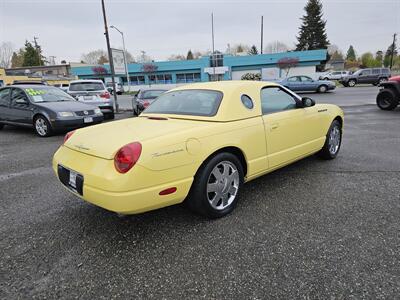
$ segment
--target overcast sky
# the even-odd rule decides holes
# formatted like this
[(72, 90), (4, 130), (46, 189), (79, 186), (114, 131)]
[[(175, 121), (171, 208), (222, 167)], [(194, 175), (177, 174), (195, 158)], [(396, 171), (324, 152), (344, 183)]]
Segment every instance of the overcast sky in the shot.
[[(277, 1), (225, 1), (221, 0), (209, 1), (201, 0), (167, 1), (105, 0), (109, 25), (114, 25), (124, 32), (126, 39), (126, 48), (135, 56), (139, 56), (141, 49), (157, 60), (165, 59), (172, 54), (186, 54), (188, 49), (205, 51), (211, 48), (211, 35), (210, 14), (214, 11), (216, 49), (224, 51), (228, 43), (232, 45), (240, 43), (260, 45), (260, 16), (264, 15), (264, 45), (272, 41), (279, 40), (291, 46), (295, 43), (298, 29), (306, 0)], [(0, 0), (0, 42), (11, 41), (17, 49), (21, 47), (26, 39), (31, 40), (37, 36), (46, 56), (55, 55), (57, 63), (63, 59), (76, 62), (80, 60), (82, 54), (92, 50), (106, 47), (100, 0)], [(400, 33), (400, 0), (323, 0), (324, 17), (327, 21), (327, 32), (330, 42), (337, 45), (345, 52), (351, 43), (359, 54), (368, 51), (386, 50), (390, 44), (394, 32)], [(117, 32), (110, 30), (111, 46), (118, 47), (122, 46), (121, 37)]]

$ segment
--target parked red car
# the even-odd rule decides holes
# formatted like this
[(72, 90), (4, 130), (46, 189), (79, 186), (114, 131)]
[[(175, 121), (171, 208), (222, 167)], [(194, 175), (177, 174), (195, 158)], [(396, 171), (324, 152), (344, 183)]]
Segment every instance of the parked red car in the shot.
[(389, 79), (389, 80), (380, 84), (381, 89), (380, 90), (378, 94), (376, 99), (378, 107), (383, 110), (392, 110), (396, 108), (399, 104), (400, 102), (400, 76), (395, 76), (390, 78)]

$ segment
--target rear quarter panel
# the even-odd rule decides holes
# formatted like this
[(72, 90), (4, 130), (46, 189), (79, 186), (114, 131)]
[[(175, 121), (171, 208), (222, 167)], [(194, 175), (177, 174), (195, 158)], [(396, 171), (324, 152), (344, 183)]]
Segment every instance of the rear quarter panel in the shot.
[[(261, 117), (255, 117), (253, 118), (230, 122), (210, 122), (209, 126), (198, 130), (194, 129), (181, 135), (178, 133), (164, 137), (146, 141), (143, 144), (143, 149), (140, 164), (144, 167), (150, 170), (157, 171), (179, 168), (191, 165), (189, 172), (186, 176), (194, 176), (201, 164), (214, 153), (219, 150), (226, 147), (235, 147), (242, 151), (247, 163), (248, 174), (258, 173), (267, 167), (266, 156), (266, 146), (264, 130), (264, 125)], [(178, 178), (171, 178), (172, 181)]]

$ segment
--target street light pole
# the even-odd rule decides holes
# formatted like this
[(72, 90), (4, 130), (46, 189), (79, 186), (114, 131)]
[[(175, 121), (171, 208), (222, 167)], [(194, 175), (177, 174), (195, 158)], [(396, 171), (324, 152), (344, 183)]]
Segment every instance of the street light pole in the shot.
[(105, 30), (104, 34), (106, 38), (107, 48), (109, 60), (112, 82), (115, 105), (116, 112), (119, 112), (119, 106), (117, 98), (116, 88), (115, 81), (114, 67), (112, 55), (109, 38), (107, 21), (106, 16), (104, 0), (101, 0), (102, 6), (103, 17)]
[(130, 78), (128, 70), (128, 64), (126, 54), (127, 53), (126, 50), (125, 46), (124, 35), (122, 31), (121, 31), (116, 27), (112, 25), (109, 27), (112, 28), (116, 30), (120, 33), (122, 37), (123, 47), (124, 55), (124, 59), (126, 71), (127, 80), (128, 84), (128, 91), (130, 91)]
[(261, 16), (261, 48), (260, 50), (262, 55), (263, 53), (263, 26), (264, 28), (263, 23), (263, 16)]
[(211, 21), (212, 37), (212, 55), (213, 71), (213, 76), (212, 81), (215, 81), (215, 63), (216, 65), (215, 56), (215, 51), (214, 34), (214, 21), (213, 12), (211, 15)]

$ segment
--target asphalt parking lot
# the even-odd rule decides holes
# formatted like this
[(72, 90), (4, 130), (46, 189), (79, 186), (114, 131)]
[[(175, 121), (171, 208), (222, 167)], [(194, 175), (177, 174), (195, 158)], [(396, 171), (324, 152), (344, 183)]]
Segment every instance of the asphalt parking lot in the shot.
[[(192, 214), (181, 206), (175, 206), (144, 214), (120, 218), (116, 215), (81, 201), (69, 193), (59, 184), (50, 167), (52, 156), (62, 141), (63, 135), (42, 139), (35, 136), (30, 130), (6, 127), (0, 133), (0, 194), (1, 216), (0, 299), (26, 298), (103, 299), (115, 298), (198, 299), (262, 299), (271, 298), (294, 299), (347, 299), (398, 298), (400, 291), (400, 109), (389, 112), (380, 111), (373, 103), (377, 88), (339, 89), (334, 93), (311, 95), (318, 102), (339, 103), (345, 111), (344, 139), (339, 157), (332, 161), (323, 161), (315, 157), (310, 157), (245, 185), (237, 208), (232, 214), (222, 219), (211, 221)], [(129, 112), (117, 117), (128, 117)]]

